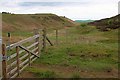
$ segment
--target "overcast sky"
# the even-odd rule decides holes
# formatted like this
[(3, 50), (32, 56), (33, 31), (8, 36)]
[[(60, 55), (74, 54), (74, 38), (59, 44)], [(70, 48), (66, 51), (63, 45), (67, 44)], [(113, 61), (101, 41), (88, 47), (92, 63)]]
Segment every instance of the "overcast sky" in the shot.
[(26, 14), (43, 13), (52, 13), (56, 14), (60, 16), (65, 16), (74, 20), (79, 19), (95, 19), (93, 20), (100, 19), (114, 16), (118, 14), (118, 1), (120, 0), (0, 0), (0, 12), (10, 12), (20, 14)]

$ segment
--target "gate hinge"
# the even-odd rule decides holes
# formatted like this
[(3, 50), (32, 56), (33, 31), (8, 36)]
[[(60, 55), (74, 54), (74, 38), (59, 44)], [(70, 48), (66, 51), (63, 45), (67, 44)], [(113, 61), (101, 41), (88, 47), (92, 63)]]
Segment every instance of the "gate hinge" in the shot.
[(7, 56), (3, 56), (2, 59), (3, 60), (7, 60), (8, 57)]

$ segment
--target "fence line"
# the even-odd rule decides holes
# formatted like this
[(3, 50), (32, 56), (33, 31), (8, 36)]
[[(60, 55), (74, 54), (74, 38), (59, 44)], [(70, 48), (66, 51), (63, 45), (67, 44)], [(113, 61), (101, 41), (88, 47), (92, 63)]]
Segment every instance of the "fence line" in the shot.
[[(35, 31), (35, 35), (33, 36), (20, 41), (7, 46), (5, 45), (7, 44), (2, 44), (2, 78), (14, 78), (20, 75), (20, 74), (27, 66), (31, 66), (31, 63), (37, 59), (38, 57), (39, 59), (39, 56), (42, 50), (42, 52), (45, 52), (47, 44), (47, 41), (52, 47), (53, 45), (53, 44), (47, 36), (46, 28), (42, 29), (44, 30), (41, 30), (42, 33), (41, 34)], [(58, 46), (58, 38), (59, 36), (58, 37), (59, 32), (58, 34), (58, 29), (55, 29), (55, 36), (56, 38), (55, 42)], [(10, 53), (10, 55), (8, 55), (9, 51), (11, 51), (11, 50), (15, 51), (11, 53), (13, 54)], [(29, 43), (27, 42), (32, 42), (28, 45), (26, 46), (23, 44)], [(9, 44), (10, 42), (10, 32), (8, 36), (9, 38)], [(42, 46), (40, 48), (40, 42)], [(39, 40), (42, 39), (41, 41)], [(40, 49), (41, 48), (43, 49)]]
[[(3, 68), (2, 66), (3, 74), (3, 78), (16, 78), (14, 77), (19, 76), (22, 71), (24, 67), (27, 67), (28, 63), (31, 63), (30, 60), (33, 61), (35, 58), (37, 54), (38, 56), (38, 52), (34, 53), (33, 51), (34, 49), (31, 51), (28, 49), (21, 46), (23, 44), (27, 42), (35, 39), (39, 37), (39, 35), (36, 35), (34, 36), (21, 41), (14, 44), (9, 45), (11, 46), (7, 46), (4, 44), (2, 45), (2, 49), (3, 59), (2, 64)], [(7, 48), (14, 49), (14, 47), (16, 52), (13, 54), (9, 56), (9, 58), (6, 57), (8, 57), (6, 52), (7, 52), (7, 49), (9, 49)], [(22, 56), (21, 57), (22, 52), (26, 52), (25, 51), (29, 54), (33, 54), (31, 55), (29, 55), (30, 58), (28, 60), (28, 55), (26, 57), (26, 54)], [(32, 47), (36, 46), (36, 47), (35, 50), (36, 50), (37, 46), (35, 45), (38, 45), (39, 44), (38, 40), (36, 43), (38, 44), (34, 45), (36, 44), (34, 43), (30, 46), (28, 47), (32, 48)], [(18, 49), (24, 49), (22, 51)], [(19, 62), (22, 61), (21, 63)]]
[[(40, 37), (41, 37), (39, 33), (38, 33), (33, 36), (28, 38), (15, 43), (8, 46), (5, 45), (7, 44), (2, 44), (2, 76), (4, 79), (7, 78), (14, 78), (20, 75), (20, 74), (27, 66), (31, 66), (31, 63), (38, 58), (39, 58), (40, 52)], [(46, 48), (46, 42), (47, 40), (52, 47), (53, 45), (51, 41), (50, 41), (46, 35), (46, 29), (43, 29), (42, 32), (42, 39), (43, 39), (41, 43), (42, 43), (42, 51), (44, 52)], [(8, 52), (10, 48), (11, 51), (12, 50), (16, 51), (15, 52), (8, 56), (8, 54), (6, 54), (10, 52)], [(29, 42), (31, 42), (33, 43), (32, 44), (28, 46), (27, 44), (26, 48), (24, 44), (25, 44)], [(35, 41), (33, 42), (31, 41)]]

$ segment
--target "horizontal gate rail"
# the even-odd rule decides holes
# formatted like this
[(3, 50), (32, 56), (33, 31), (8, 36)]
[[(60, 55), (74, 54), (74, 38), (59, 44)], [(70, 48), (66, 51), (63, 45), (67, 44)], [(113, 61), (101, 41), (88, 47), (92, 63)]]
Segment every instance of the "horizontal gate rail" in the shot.
[(7, 51), (9, 49), (15, 48), (15, 47), (25, 43), (35, 39), (38, 38), (39, 38), (39, 34), (37, 35), (36, 35), (32, 37), (25, 39), (16, 43), (12, 44), (11, 45), (6, 47)]
[[(16, 43), (9, 45), (11, 46), (6, 46), (4, 43), (2, 46), (2, 50), (3, 48), (2, 53), (3, 57), (2, 66), (2, 70), (3, 78), (14, 78), (20, 75), (20, 74), (27, 66), (31, 66), (30, 65), (35, 59), (39, 58), (39, 49), (38, 51), (39, 47), (39, 39), (40, 37), (38, 33), (37, 35), (36, 35), (32, 37), (30, 37), (26, 39), (20, 41)], [(14, 49), (14, 47), (16, 52), (9, 56), (7, 56), (7, 51), (10, 49)], [(22, 46), (25, 42), (26, 43), (28, 42), (32, 43), (31, 45), (26, 47)], [(22, 50), (19, 50), (20, 49)]]
[[(9, 61), (11, 59), (15, 57), (16, 57), (16, 53), (12, 54), (14, 55), (9, 56), (7, 60)], [(26, 48), (29, 49), (33, 47), (39, 43), (37, 42), (36, 42), (31, 45)], [(22, 50), (18, 52), (20, 53), (18, 54), (20, 54), (26, 50)]]
[[(40, 49), (39, 51), (40, 47), (39, 49), (40, 42), (40, 38), (43, 38), (42, 39), (42, 50), (45, 50), (46, 44), (46, 40), (48, 41), (51, 46), (53, 46), (52, 42), (50, 41), (46, 35), (46, 30), (43, 30), (42, 37), (40, 37), (40, 34), (38, 33), (33, 36), (20, 41), (16, 43), (12, 44), (8, 46), (7, 46), (4, 44), (2, 44), (2, 74), (3, 78), (14, 78), (20, 75), (20, 74), (27, 66), (31, 66), (31, 63), (37, 59), (38, 57), (39, 59)], [(11, 55), (10, 53), (8, 57), (7, 54), (12, 50), (14, 50)], [(29, 43), (31, 44), (27, 44), (25, 48), (24, 44), (26, 43), (30, 42)]]

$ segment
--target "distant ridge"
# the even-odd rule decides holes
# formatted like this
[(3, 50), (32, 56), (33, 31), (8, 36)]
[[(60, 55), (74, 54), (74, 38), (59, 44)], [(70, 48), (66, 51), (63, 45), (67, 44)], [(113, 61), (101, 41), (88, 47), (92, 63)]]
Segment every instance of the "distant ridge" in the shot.
[(103, 31), (107, 31), (109, 29), (116, 29), (120, 27), (120, 19), (119, 21), (120, 17), (120, 14), (112, 17), (99, 20), (92, 22), (88, 23), (88, 24), (97, 26), (97, 28)]
[(45, 13), (41, 14), (37, 13), (38, 14), (14, 14), (3, 12), (2, 15), (2, 21), (3, 31), (5, 32), (18, 30), (21, 31), (31, 31), (35, 29), (46, 27), (47, 28), (54, 28), (54, 29), (58, 28), (62, 28), (66, 26), (69, 27), (75, 26), (75, 25), (74, 21), (71, 20), (65, 17), (62, 17), (58, 16), (55, 14), (48, 13), (47, 15), (47, 13), (43, 14)]

